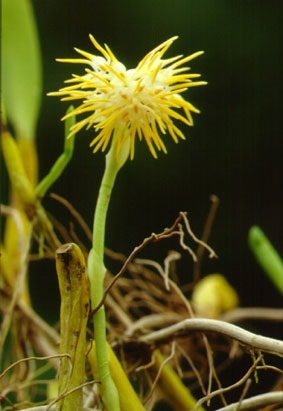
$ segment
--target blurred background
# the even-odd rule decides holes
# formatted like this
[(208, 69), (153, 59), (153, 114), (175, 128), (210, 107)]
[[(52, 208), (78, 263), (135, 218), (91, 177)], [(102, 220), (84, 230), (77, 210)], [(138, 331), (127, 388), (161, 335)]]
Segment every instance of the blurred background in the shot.
[[(213, 193), (219, 197), (220, 203), (209, 242), (219, 256), (218, 260), (203, 259), (202, 276), (215, 272), (222, 272), (239, 293), (242, 306), (260, 306), (281, 307), (281, 296), (256, 263), (247, 245), (248, 230), (254, 223), (261, 227), (279, 252), (283, 255), (282, 214), (282, 139), (279, 130), (281, 121), (280, 94), (281, 69), (279, 64), (282, 5), (280, 0), (217, 1), (205, 0), (112, 0), (97, 2), (89, 0), (65, 0), (44, 2), (32, 0), (39, 33), (43, 62), (43, 95), (37, 138), (40, 162), (40, 178), (44, 177), (62, 151), (64, 136), (64, 125), (60, 120), (69, 105), (54, 97), (47, 97), (45, 93), (58, 90), (72, 73), (83, 74), (84, 66), (58, 63), (55, 58), (78, 58), (73, 46), (96, 54), (88, 36), (91, 32), (100, 43), (107, 43), (118, 58), (129, 68), (134, 68), (144, 55), (163, 41), (175, 35), (179, 36), (167, 53), (167, 57), (204, 50), (205, 54), (190, 63), (193, 73), (200, 73), (209, 85), (190, 89), (185, 97), (202, 111), (194, 117), (195, 126), (191, 128), (179, 126), (188, 138), (176, 145), (169, 136), (164, 137), (168, 155), (160, 153), (158, 160), (153, 159), (144, 142), (137, 143), (134, 161), (128, 161), (119, 174), (111, 202), (108, 218), (106, 245), (113, 250), (127, 254), (153, 232), (158, 233), (173, 223), (180, 211), (187, 211), (191, 226), (196, 235), (201, 235), (210, 207), (210, 197)], [(52, 187), (52, 191), (68, 199), (91, 227), (95, 202), (104, 167), (104, 154), (100, 152), (94, 155), (88, 146), (94, 136), (93, 131), (83, 131), (77, 135), (73, 159), (58, 182)], [(58, 320), (59, 297), (53, 260), (33, 263), (30, 281), (33, 286), (34, 307), (52, 322)], [(179, 248), (177, 241), (150, 246), (140, 256), (162, 262), (170, 248)], [(67, 226), (72, 219), (70, 212), (48, 195), (43, 205)], [(187, 255), (176, 265), (183, 284), (192, 281), (192, 261)], [(277, 338), (280, 332), (276, 323), (259, 330)], [(6, 202), (7, 190), (4, 166), (1, 195)], [(91, 246), (86, 238), (82, 238), (88, 250)]]
[[(210, 205), (210, 194), (219, 196), (220, 203), (209, 243), (219, 256), (218, 260), (205, 260), (202, 269), (203, 275), (213, 272), (222, 272), (240, 293), (242, 305), (249, 306), (266, 305), (277, 306), (281, 304), (280, 295), (257, 265), (247, 246), (247, 233), (252, 224), (258, 224), (264, 230), (279, 252), (283, 253), (282, 222), (282, 142), (279, 130), (281, 111), (279, 85), (281, 72), (279, 63), (280, 51), (280, 11), (281, 1), (250, 0), (245, 2), (220, 0), (216, 1), (206, 0), (154, 0), (109, 0), (101, 3), (88, 0), (60, 0), (60, 2), (32, 2), (37, 20), (44, 64), (44, 90), (38, 134), (38, 145), (40, 161), (40, 176), (44, 176), (63, 149), (63, 124), (59, 121), (69, 105), (54, 97), (47, 97), (45, 93), (62, 88), (64, 79), (70, 78), (72, 73), (83, 74), (84, 66), (54, 62), (56, 58), (78, 57), (73, 47), (95, 53), (87, 34), (92, 33), (100, 43), (107, 43), (119, 59), (129, 68), (134, 67), (148, 51), (173, 35), (180, 36), (167, 53), (167, 57), (179, 54), (187, 55), (202, 49), (206, 53), (190, 63), (193, 72), (201, 73), (209, 85), (190, 89), (187, 93), (186, 98), (202, 111), (194, 117), (195, 125), (191, 128), (180, 126), (188, 139), (176, 145), (169, 136), (165, 138), (168, 154), (160, 154), (157, 161), (150, 155), (145, 144), (137, 143), (135, 161), (129, 161), (120, 173), (114, 191), (108, 218), (106, 245), (115, 250), (127, 254), (147, 236), (172, 224), (180, 211), (187, 211), (194, 233), (201, 235)], [(80, 212), (90, 226), (97, 193), (104, 167), (104, 153), (93, 155), (88, 146), (93, 137), (93, 132), (82, 131), (77, 135), (75, 152), (71, 164), (51, 190), (68, 199)], [(45, 199), (45, 206), (67, 223), (71, 218), (65, 209), (50, 199)], [(163, 260), (168, 251), (165, 244), (145, 250), (144, 256)], [(191, 262), (189, 258), (180, 267), (183, 282), (191, 281)]]
[[(65, 79), (70, 78), (72, 73), (83, 74), (84, 66), (58, 63), (55, 58), (79, 57), (73, 47), (95, 53), (87, 34), (92, 33), (100, 43), (107, 43), (119, 59), (129, 68), (133, 68), (147, 52), (165, 40), (175, 35), (179, 36), (167, 53), (166, 57), (182, 54), (187, 55), (202, 49), (206, 53), (190, 63), (193, 72), (200, 73), (209, 85), (190, 89), (186, 96), (202, 113), (194, 116), (195, 127), (180, 126), (188, 139), (176, 145), (169, 136), (164, 137), (169, 154), (160, 154), (157, 161), (152, 157), (144, 143), (137, 143), (135, 159), (127, 163), (120, 173), (113, 193), (108, 218), (106, 245), (116, 251), (128, 254), (151, 232), (159, 232), (172, 224), (180, 211), (187, 211), (193, 231), (200, 236), (209, 210), (211, 194), (218, 195), (220, 203), (209, 242), (219, 256), (217, 260), (204, 259), (202, 275), (215, 272), (223, 273), (239, 293), (243, 306), (281, 306), (280, 295), (257, 265), (247, 246), (248, 229), (254, 224), (260, 225), (282, 256), (282, 211), (282, 140), (279, 132), (281, 95), (279, 91), (280, 75), (280, 17), (281, 1), (250, 0), (245, 2), (220, 0), (176, 0), (145, 0), (141, 1), (127, 0), (96, 2), (89, 0), (61, 0), (57, 2), (41, 2), (34, 0), (32, 4), (38, 26), (43, 62), (43, 95), (37, 138), (40, 162), (40, 177), (44, 176), (63, 149), (63, 124), (60, 120), (69, 105), (54, 97), (47, 97), (46, 93), (61, 88)], [(88, 146), (93, 137), (93, 131), (83, 131), (77, 135), (75, 152), (69, 167), (51, 190), (69, 200), (91, 227), (95, 202), (104, 167), (104, 153), (93, 155)], [(36, 290), (34, 298), (39, 310), (47, 289), (40, 287), (53, 266), (53, 261), (41, 266), (35, 266), (31, 281)], [(177, 242), (148, 247), (141, 256), (162, 262), (169, 248), (179, 247)], [(49, 211), (67, 225), (72, 218), (66, 209), (49, 197), (43, 203)], [(178, 271), (183, 283), (192, 281), (192, 261), (186, 255), (178, 265)], [(47, 300), (46, 310), (57, 318), (57, 304)], [(50, 290), (56, 288), (56, 273), (50, 280)], [(1, 195), (6, 196), (4, 188)], [(86, 247), (91, 245), (85, 240)]]

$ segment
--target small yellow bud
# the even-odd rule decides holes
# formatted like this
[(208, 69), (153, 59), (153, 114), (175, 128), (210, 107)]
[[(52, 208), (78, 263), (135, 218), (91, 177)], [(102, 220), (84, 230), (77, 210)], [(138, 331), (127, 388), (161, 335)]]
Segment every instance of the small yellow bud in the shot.
[(211, 318), (218, 318), (221, 314), (225, 312), (233, 309), (238, 306), (239, 302), (238, 296), (236, 292), (228, 282), (223, 275), (219, 274), (210, 274), (204, 278), (198, 283), (194, 289), (192, 296), (192, 300), (196, 314), (199, 316)]

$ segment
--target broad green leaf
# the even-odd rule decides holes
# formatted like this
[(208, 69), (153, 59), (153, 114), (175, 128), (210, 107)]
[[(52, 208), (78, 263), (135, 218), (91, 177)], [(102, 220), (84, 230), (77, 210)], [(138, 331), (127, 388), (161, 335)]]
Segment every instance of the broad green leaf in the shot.
[(2, 94), (5, 111), (8, 118), (15, 130), (17, 137), (28, 139), (33, 139), (35, 136), (36, 125), (39, 112), (42, 89), (41, 85), (42, 81), (40, 50), (38, 35), (33, 12), (30, 0), (2, 0), (2, 57), (1, 61), (2, 83)]

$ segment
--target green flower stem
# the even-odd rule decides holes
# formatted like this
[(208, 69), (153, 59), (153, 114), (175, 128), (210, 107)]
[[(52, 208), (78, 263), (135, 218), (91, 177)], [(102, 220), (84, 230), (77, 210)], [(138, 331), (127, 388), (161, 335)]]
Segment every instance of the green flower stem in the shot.
[[(37, 198), (42, 198), (48, 190), (60, 176), (71, 159), (73, 154), (75, 138), (75, 135), (68, 137), (69, 132), (70, 128), (74, 125), (76, 120), (75, 116), (72, 117), (65, 120), (65, 136), (64, 151), (56, 161), (49, 172), (37, 186), (35, 192)], [(66, 113), (67, 114), (74, 110), (74, 106), (70, 106)]]
[(269, 240), (261, 229), (261, 228), (257, 226), (253, 226), (249, 231), (248, 238), (249, 244), (252, 251), (256, 259), (262, 268), (266, 273), (269, 277), (278, 290), (283, 294), (283, 263), (282, 259)]
[[(104, 264), (104, 252), (105, 228), (107, 212), (113, 186), (118, 172), (125, 162), (129, 154), (130, 148), (130, 143), (126, 142), (118, 153), (114, 144), (112, 144), (111, 148), (106, 157), (106, 165), (99, 193), (94, 216), (93, 231), (93, 246), (90, 252), (88, 260), (88, 271), (90, 280), (92, 309), (95, 309), (101, 301), (103, 296), (103, 284), (106, 270)], [(94, 315), (94, 328), (96, 348), (96, 355), (98, 371), (101, 382), (103, 396), (103, 400), (107, 408), (107, 411), (120, 411), (120, 406), (118, 393), (115, 385), (111, 378), (108, 361), (107, 352), (106, 325), (105, 310), (103, 305)]]

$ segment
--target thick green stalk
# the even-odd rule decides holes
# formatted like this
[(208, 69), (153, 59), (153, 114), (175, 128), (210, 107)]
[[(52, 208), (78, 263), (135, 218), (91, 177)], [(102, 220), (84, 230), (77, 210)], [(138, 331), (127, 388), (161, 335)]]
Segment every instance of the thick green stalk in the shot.
[[(105, 228), (107, 212), (113, 186), (118, 172), (125, 162), (128, 156), (130, 145), (126, 142), (118, 154), (114, 143), (106, 157), (106, 165), (99, 193), (94, 216), (93, 231), (93, 245), (88, 258), (88, 270), (91, 288), (91, 297), (92, 309), (95, 309), (101, 301), (103, 296), (103, 284), (106, 270), (104, 264), (104, 252)], [(119, 397), (116, 387), (112, 380), (110, 373), (107, 354), (106, 323), (104, 305), (94, 315), (94, 328), (96, 348), (97, 366), (102, 388), (103, 399), (108, 411), (120, 411)]]

